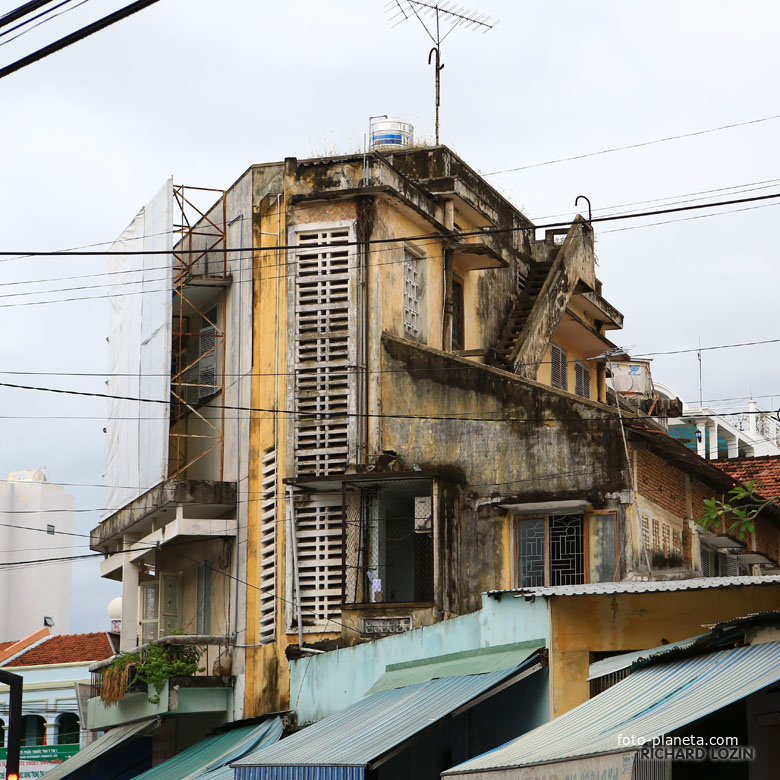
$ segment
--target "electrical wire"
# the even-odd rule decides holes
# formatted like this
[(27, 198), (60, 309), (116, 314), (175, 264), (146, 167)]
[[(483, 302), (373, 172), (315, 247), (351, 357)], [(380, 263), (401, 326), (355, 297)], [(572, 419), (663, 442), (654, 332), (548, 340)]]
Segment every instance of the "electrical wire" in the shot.
[(76, 4), (64, 9), (58, 13), (55, 13), (29, 27), (26, 26), (33, 21), (73, 1), (71, 0), (64, 0), (53, 8), (43, 12), (4, 32), (0, 33), (0, 36), (4, 36), (15, 30), (23, 27), (27, 27), (16, 35), (4, 41), (0, 41), (0, 46), (6, 45), (28, 33), (36, 28), (73, 10), (85, 4), (88, 0), (82, 0)]
[(34, 52), (0, 69), (0, 78), (7, 76), (80, 41), (91, 35), (144, 9), (159, 1), (157, 0), (138, 0), (132, 3)]
[(603, 155), (623, 151), (630, 150), (681, 139), (689, 138), (736, 128), (772, 121), (780, 118), (780, 114), (728, 124), (697, 131), (669, 136), (622, 146), (613, 147), (597, 151), (564, 157), (480, 174), (482, 177), (520, 171)]

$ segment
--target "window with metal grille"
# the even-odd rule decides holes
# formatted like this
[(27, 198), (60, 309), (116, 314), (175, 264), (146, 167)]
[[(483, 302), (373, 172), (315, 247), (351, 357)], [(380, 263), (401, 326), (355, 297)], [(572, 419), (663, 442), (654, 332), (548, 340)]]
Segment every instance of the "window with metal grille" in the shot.
[(403, 268), (404, 275), (403, 288), (403, 327), (404, 335), (419, 340), (422, 336), (422, 324), (421, 319), (422, 303), (421, 299), (422, 293), (422, 259), (408, 247), (405, 246)]
[(199, 331), (198, 392), (198, 397), (202, 398), (213, 394), (218, 390), (217, 381), (217, 342), (218, 332), (216, 325), (219, 308), (215, 306), (208, 311), (203, 319), (203, 324)]
[(432, 482), (428, 478), (375, 480), (346, 483), (344, 489), (345, 603), (404, 603), (433, 601), (433, 513)]
[(276, 635), (275, 624), (276, 620), (277, 535), (276, 531), (277, 523), (276, 502), (277, 481), (276, 458), (275, 448), (271, 447), (264, 451), (262, 461), (260, 547), (260, 643), (266, 643), (274, 640)]
[(544, 585), (563, 585), (584, 583), (585, 579), (583, 516), (576, 514), (569, 515), (555, 515), (539, 518), (523, 518), (517, 522), (517, 548), (518, 552), (517, 571), (518, 587), (530, 587)]
[(295, 431), (295, 466), (297, 475), (321, 475), (344, 471), (349, 457), (350, 443), (354, 436), (348, 415), (350, 398), (354, 392), (354, 373), (349, 369), (356, 359), (352, 335), (354, 331), (350, 258), (350, 230), (346, 227), (299, 231), (296, 236), (295, 331), (293, 335), (293, 358), (295, 367), (294, 398), (296, 412)]
[[(342, 535), (342, 508), (340, 495), (329, 495), (318, 498), (297, 499), (295, 503), (295, 536), (300, 587), (300, 600), (303, 626), (336, 631), (341, 627), (331, 621), (340, 619), (343, 584)], [(297, 625), (297, 609), (291, 604), (288, 623), (291, 628)], [(298, 594), (293, 593), (293, 602)]]
[(590, 398), (591, 392), (591, 379), (590, 368), (586, 364), (578, 363), (574, 363), (575, 387), (575, 393), (580, 396), (587, 398)]
[(551, 362), (551, 386), (564, 390), (568, 390), (568, 369), (567, 354), (565, 350), (553, 343), (550, 350)]

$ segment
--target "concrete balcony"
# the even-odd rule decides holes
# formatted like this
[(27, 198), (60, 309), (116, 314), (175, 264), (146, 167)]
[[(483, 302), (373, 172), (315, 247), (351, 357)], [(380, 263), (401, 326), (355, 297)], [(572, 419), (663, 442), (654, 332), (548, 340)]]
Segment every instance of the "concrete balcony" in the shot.
[[(159, 700), (155, 703), (150, 702), (149, 692), (144, 689), (127, 693), (119, 703), (107, 707), (98, 695), (88, 699), (86, 727), (91, 730), (102, 730), (162, 715), (213, 714), (218, 721), (227, 720), (232, 709), (233, 691), (231, 681), (225, 678), (208, 676), (178, 678), (170, 679), (159, 693)], [(224, 718), (219, 716), (224, 713)]]

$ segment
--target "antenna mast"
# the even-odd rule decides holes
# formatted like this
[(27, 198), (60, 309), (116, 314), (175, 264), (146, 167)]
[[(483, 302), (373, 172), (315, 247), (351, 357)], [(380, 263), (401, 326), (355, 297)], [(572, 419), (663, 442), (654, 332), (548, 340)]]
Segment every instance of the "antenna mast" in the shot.
[[(496, 26), (499, 20), (492, 21), (488, 15), (480, 12), (472, 12), (448, 0), (441, 2), (423, 2), (423, 0), (389, 0), (385, 8), (393, 27), (412, 17), (417, 18), (434, 45), (428, 53), (428, 65), (433, 61), (435, 72), (435, 144), (439, 145), (440, 74), (444, 66), (441, 62), (441, 43), (458, 27), (469, 29), (480, 30), (484, 33)], [(423, 17), (428, 19), (427, 25)]]

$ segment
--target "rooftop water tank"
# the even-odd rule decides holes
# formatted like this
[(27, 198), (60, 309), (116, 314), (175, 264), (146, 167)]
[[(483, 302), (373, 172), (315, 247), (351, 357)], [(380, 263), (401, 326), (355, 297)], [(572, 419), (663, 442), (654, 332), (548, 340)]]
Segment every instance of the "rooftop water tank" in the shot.
[(397, 118), (388, 117), (372, 120), (370, 128), (370, 149), (384, 149), (405, 148), (411, 146), (413, 142), (413, 125)]

